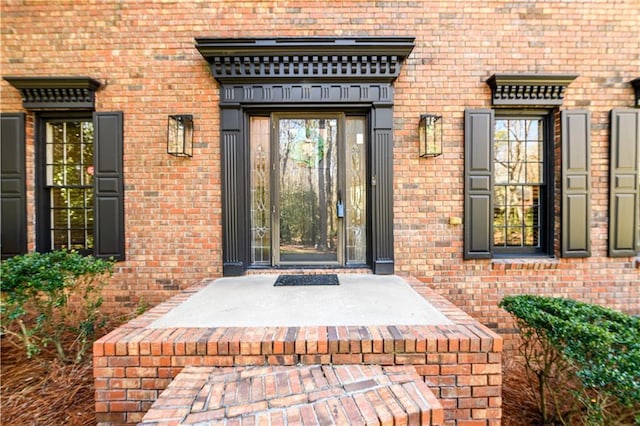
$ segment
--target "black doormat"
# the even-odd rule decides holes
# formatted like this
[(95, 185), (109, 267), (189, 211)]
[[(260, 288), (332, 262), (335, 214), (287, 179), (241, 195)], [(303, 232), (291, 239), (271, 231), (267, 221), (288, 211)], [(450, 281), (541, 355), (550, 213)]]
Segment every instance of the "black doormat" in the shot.
[(310, 275), (279, 275), (273, 286), (308, 286), (331, 285), (339, 285), (337, 274), (312, 274)]

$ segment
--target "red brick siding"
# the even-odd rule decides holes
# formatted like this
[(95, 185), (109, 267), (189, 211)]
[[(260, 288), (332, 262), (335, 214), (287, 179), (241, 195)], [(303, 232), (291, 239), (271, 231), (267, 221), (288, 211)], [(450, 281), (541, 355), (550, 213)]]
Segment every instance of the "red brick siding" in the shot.
[[(639, 76), (640, 27), (637, 20), (637, 1), (550, 1), (505, 3), (501, 1), (336, 1), (328, 2), (224, 1), (127, 2), (66, 0), (53, 3), (2, 1), (1, 63), (2, 76), (88, 75), (106, 84), (97, 94), (97, 111), (124, 111), (125, 139), (124, 157), (127, 261), (118, 264), (117, 273), (108, 288), (107, 300), (112, 308), (133, 307), (141, 300), (152, 305), (203, 278), (221, 276), (221, 205), (218, 89), (204, 60), (194, 48), (194, 37), (356, 36), (415, 36), (417, 43), (395, 84), (394, 177), (394, 204), (396, 273), (417, 276), (475, 317), (497, 329), (510, 329), (513, 323), (495, 306), (505, 294), (528, 293), (568, 296), (636, 313), (640, 313), (640, 272), (629, 258), (607, 259), (608, 207), (608, 114), (611, 108), (633, 106), (633, 91), (627, 82)], [(463, 109), (490, 106), (490, 91), (484, 80), (494, 73), (580, 74), (567, 89), (563, 108), (588, 108), (592, 113), (592, 257), (585, 259), (562, 259), (547, 263), (502, 263), (462, 260), (463, 227), (449, 225), (450, 217), (463, 217)], [(193, 113), (195, 124), (195, 147), (192, 159), (177, 159), (165, 154), (167, 114)], [(444, 156), (428, 159), (418, 158), (417, 123), (420, 113), (433, 112), (444, 114)], [(29, 248), (34, 249), (33, 114), (29, 114), (27, 129)], [(0, 81), (2, 112), (22, 111), (19, 93), (4, 81)]]

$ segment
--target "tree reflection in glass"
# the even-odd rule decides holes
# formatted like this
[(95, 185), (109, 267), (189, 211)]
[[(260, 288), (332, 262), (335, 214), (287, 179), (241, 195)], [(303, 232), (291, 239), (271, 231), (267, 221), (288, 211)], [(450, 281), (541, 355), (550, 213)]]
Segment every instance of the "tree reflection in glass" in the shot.
[(497, 119), (495, 124), (494, 157), (494, 247), (540, 247), (540, 209), (541, 185), (543, 185), (543, 121), (539, 119)]

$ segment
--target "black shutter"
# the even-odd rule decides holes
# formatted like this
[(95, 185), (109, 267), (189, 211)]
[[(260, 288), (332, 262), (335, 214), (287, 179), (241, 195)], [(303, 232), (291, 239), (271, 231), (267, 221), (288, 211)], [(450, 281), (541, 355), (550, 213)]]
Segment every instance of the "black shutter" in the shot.
[(591, 199), (591, 180), (590, 173), (591, 169), (590, 154), (590, 112), (586, 110), (567, 110), (561, 112), (562, 138), (562, 218), (561, 226), (562, 232), (562, 257), (590, 257)]
[(609, 229), (609, 256), (615, 257), (634, 256), (640, 247), (638, 247), (640, 212), (640, 176), (639, 172), (640, 162), (640, 110), (626, 109), (615, 109), (611, 111), (610, 196)]
[(0, 117), (0, 180), (1, 194), (0, 198), (1, 238), (0, 248), (2, 260), (4, 259), (27, 252), (26, 198), (25, 131), (25, 115), (21, 113), (2, 113)]
[(494, 111), (486, 109), (465, 110), (465, 185), (464, 228), (465, 244), (464, 255), (465, 259), (492, 258), (493, 216), (493, 187), (493, 145), (494, 123)]
[(95, 169), (94, 182), (94, 256), (102, 258), (113, 257), (117, 260), (124, 260), (125, 255), (124, 232), (124, 192), (123, 169), (123, 114), (119, 112), (94, 113), (94, 165)]

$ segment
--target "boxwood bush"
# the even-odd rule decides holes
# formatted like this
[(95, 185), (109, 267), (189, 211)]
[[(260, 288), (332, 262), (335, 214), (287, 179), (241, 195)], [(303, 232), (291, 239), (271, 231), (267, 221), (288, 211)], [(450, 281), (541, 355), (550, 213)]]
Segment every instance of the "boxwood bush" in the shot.
[(44, 253), (31, 253), (13, 257), (2, 262), (0, 272), (1, 305), (2, 322), (0, 327), (3, 337), (24, 346), (27, 357), (31, 358), (50, 345), (54, 347), (59, 359), (64, 362), (80, 362), (85, 355), (98, 328), (104, 322), (98, 310), (102, 303), (100, 288), (105, 279), (111, 275), (113, 268), (113, 262), (80, 255), (76, 252), (63, 250)]
[(590, 424), (640, 424), (640, 318), (592, 304), (584, 303), (569, 299), (526, 295), (504, 297), (499, 305), (513, 315), (521, 332), (523, 342), (521, 348), (525, 361), (525, 365), (537, 382), (533, 387), (537, 390), (539, 407), (543, 423), (574, 422), (576, 417), (566, 410), (567, 405), (558, 402), (558, 396), (568, 389), (579, 404), (578, 408), (581, 421)]

